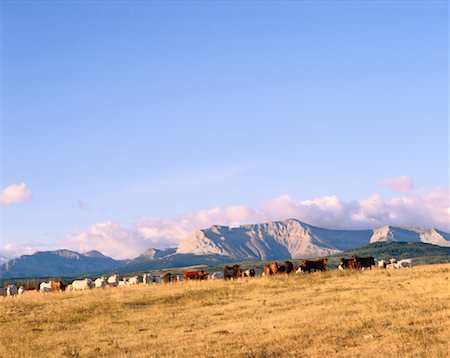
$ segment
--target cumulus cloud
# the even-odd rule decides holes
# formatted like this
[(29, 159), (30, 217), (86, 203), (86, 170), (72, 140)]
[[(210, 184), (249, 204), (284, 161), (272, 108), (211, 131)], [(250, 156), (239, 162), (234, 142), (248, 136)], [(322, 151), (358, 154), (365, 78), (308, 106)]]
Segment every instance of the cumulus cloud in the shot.
[(1, 255), (7, 258), (14, 258), (23, 255), (29, 255), (39, 251), (49, 250), (50, 249), (48, 245), (37, 242), (27, 242), (25, 243), (7, 243), (2, 247), (0, 249), (0, 255)]
[(0, 192), (0, 204), (5, 206), (25, 202), (31, 200), (32, 196), (31, 190), (27, 188), (25, 183), (21, 182), (23, 183), (17, 184), (13, 184), (7, 187)]
[(122, 259), (135, 257), (150, 247), (158, 248), (178, 246), (179, 241), (195, 231), (215, 225), (237, 226), (248, 223), (254, 223), (295, 218), (312, 225), (333, 229), (362, 229), (377, 228), (388, 224), (402, 226), (417, 226), (427, 228), (436, 228), (450, 233), (449, 188), (424, 188), (419, 190), (400, 194), (393, 198), (385, 198), (377, 193), (359, 200), (345, 201), (336, 196), (323, 196), (307, 200), (296, 199), (286, 195), (263, 202), (257, 209), (244, 205), (234, 205), (226, 207), (214, 207), (169, 218), (150, 217), (138, 221), (127, 227), (115, 221), (107, 221), (70, 233), (58, 246), (68, 247), (78, 251), (98, 250), (107, 255)]
[(380, 182), (379, 186), (390, 188), (397, 192), (406, 193), (410, 192), (413, 190), (414, 186), (413, 182), (411, 178), (407, 176), (400, 176), (400, 177), (392, 179), (386, 179)]
[(126, 228), (116, 221), (105, 221), (84, 229), (71, 232), (61, 244), (80, 252), (93, 250), (97, 250), (109, 256), (116, 258), (123, 259), (132, 258), (141, 253), (148, 248), (146, 240), (139, 235), (135, 230)]

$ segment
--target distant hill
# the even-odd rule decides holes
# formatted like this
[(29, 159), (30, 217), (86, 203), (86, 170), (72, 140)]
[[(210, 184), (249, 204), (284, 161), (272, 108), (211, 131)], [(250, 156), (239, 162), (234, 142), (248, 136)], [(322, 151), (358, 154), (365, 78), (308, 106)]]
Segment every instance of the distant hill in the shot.
[(124, 274), (171, 268), (178, 268), (190, 266), (201, 265), (214, 266), (233, 261), (233, 259), (229, 257), (217, 255), (204, 255), (182, 254), (174, 254), (157, 260), (147, 259), (147, 260), (141, 257), (131, 261), (127, 264), (114, 271), (120, 274)]
[(0, 265), (0, 278), (21, 277), (58, 277), (72, 276), (86, 272), (109, 270), (117, 268), (127, 263), (128, 261), (115, 260), (102, 254), (97, 251), (92, 251), (82, 254), (72, 251), (63, 249), (54, 251), (38, 252), (31, 255), (24, 255)]

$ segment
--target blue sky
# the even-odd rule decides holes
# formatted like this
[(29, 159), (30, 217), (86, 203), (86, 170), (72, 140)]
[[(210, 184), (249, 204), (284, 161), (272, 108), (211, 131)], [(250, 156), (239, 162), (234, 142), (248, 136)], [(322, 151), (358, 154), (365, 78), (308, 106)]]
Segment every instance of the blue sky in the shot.
[[(14, 203), (2, 203), (2, 243), (12, 253), (29, 250), (79, 244), (78, 235), (94, 246), (108, 234), (94, 235), (88, 228), (107, 222), (121, 232), (114, 240), (146, 236), (137, 229), (144, 221), (155, 226), (155, 220), (173, 228), (188, 216), (191, 224), (185, 231), (216, 222), (222, 224), (278, 218), (291, 211), (266, 209), (278, 198), (288, 198), (298, 207), (303, 202), (335, 197), (344, 205), (380, 194), (391, 210), (392, 200), (414, 197), (416, 206), (438, 190), (443, 201), (435, 205), (442, 211), (432, 215), (402, 210), (400, 224), (424, 224), (446, 228), (449, 178), (449, 16), (447, 1), (386, 2), (382, 1), (275, 2), (6, 2), (1, 3), (1, 90), (2, 189), (23, 183), (31, 194)], [(164, 228), (164, 234), (156, 233), (141, 245), (172, 245), (184, 231), (172, 234)], [(404, 177), (411, 184), (406, 191), (380, 184), (383, 180)], [(201, 222), (189, 216), (219, 207), (223, 214)], [(328, 221), (329, 226), (373, 226), (369, 219), (360, 223)], [(238, 206), (251, 211), (230, 219), (226, 208)], [(310, 216), (299, 210), (299, 220)]]

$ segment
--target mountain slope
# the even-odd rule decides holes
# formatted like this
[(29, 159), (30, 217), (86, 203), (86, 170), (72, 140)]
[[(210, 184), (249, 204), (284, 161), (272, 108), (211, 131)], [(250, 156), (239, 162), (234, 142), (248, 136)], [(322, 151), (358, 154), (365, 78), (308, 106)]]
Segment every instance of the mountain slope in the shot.
[(449, 234), (433, 229), (424, 229), (412, 227), (396, 227), (388, 226), (374, 230), (335, 230), (325, 229), (306, 224), (294, 219), (253, 225), (246, 225), (235, 228), (230, 228), (226, 226), (213, 226), (208, 229), (198, 231), (181, 241), (176, 254), (213, 255), (227, 256), (239, 260), (266, 260), (288, 258), (301, 258), (325, 256), (376, 242), (392, 242), (397, 241), (430, 243), (436, 245), (450, 247)]
[(115, 260), (102, 254), (97, 251), (92, 251), (85, 254), (80, 254), (76, 252), (68, 250), (55, 250), (57, 251), (37, 252), (31, 255), (24, 255), (0, 265), (0, 278), (15, 277), (44, 277), (67, 276), (87, 272), (113, 269), (124, 265), (128, 261), (123, 261)]

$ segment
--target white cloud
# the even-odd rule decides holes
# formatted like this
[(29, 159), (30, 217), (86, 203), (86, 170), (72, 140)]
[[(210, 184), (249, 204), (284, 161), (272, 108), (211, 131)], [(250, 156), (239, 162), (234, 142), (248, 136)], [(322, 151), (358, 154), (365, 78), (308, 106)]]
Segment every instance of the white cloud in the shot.
[(13, 184), (7, 187), (0, 192), (0, 205), (9, 205), (16, 204), (24, 202), (31, 200), (32, 196), (31, 190), (27, 188), (25, 183), (21, 182), (23, 183), (17, 184)]
[(111, 221), (106, 221), (92, 226), (86, 229), (74, 231), (68, 235), (64, 241), (61, 241), (65, 246), (81, 252), (93, 250), (97, 250), (106, 255), (116, 258), (122, 259), (133, 258), (149, 247), (145, 240), (134, 230), (123, 227), (119, 222)]
[(218, 206), (169, 218), (161, 218), (151, 217), (137, 221), (128, 228), (115, 221), (108, 221), (97, 224), (85, 229), (72, 232), (64, 240), (58, 243), (58, 247), (67, 247), (81, 252), (96, 249), (107, 255), (117, 258), (134, 258), (150, 247), (160, 248), (177, 246), (178, 242), (195, 231), (215, 225), (236, 226), (247, 223), (254, 223), (295, 218), (313, 225), (327, 228), (356, 229), (376, 228), (389, 224), (437, 228), (450, 233), (449, 188), (425, 188), (420, 190), (406, 193), (387, 199), (378, 194), (374, 194), (366, 198), (350, 201), (344, 201), (336, 196), (324, 196), (307, 200), (299, 200), (286, 195), (263, 202), (257, 210), (245, 205), (234, 205), (222, 208)]
[(395, 191), (403, 193), (407, 193), (412, 191), (414, 187), (414, 184), (411, 178), (407, 176), (400, 176), (400, 177), (392, 179), (386, 179), (382, 181), (381, 181), (379, 185), (383, 187), (387, 187), (392, 189)]

